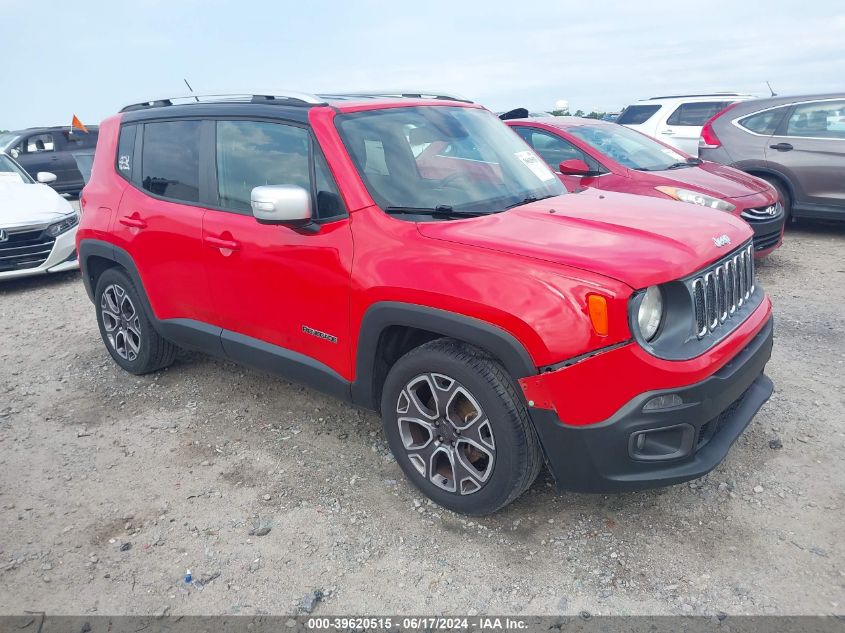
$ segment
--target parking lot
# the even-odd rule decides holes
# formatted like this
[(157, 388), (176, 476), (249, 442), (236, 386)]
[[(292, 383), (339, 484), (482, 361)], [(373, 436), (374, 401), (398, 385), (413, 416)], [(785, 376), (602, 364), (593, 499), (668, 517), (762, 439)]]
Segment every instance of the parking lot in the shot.
[(667, 489), (611, 497), (557, 493), (545, 472), (526, 495), (491, 518), (468, 519), (433, 506), (406, 482), (387, 449), (377, 417), (301, 387), (209, 357), (183, 352), (167, 371), (139, 378), (121, 371), (106, 353), (78, 273), (8, 282), (0, 286), (0, 481), (0, 612), (227, 614), (289, 613), (312, 605), (315, 613), (638, 613), (839, 614), (845, 601), (845, 548), (842, 541), (845, 480), (845, 227), (808, 223), (789, 230), (783, 247), (759, 265), (759, 277), (775, 303), (775, 349), (767, 370), (777, 390), (722, 465), (704, 479)]

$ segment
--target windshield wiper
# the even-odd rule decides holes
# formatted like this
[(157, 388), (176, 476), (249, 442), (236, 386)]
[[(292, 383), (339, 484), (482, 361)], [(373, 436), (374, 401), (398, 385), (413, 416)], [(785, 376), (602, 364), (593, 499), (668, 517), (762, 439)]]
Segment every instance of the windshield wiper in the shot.
[(446, 217), (476, 217), (485, 213), (455, 210), (449, 205), (439, 205), (433, 208), (427, 207), (399, 206), (389, 206), (384, 209), (385, 212), (392, 214), (426, 215)]
[(520, 201), (507, 206), (506, 209), (509, 209), (535, 202), (545, 199), (550, 198), (555, 196), (551, 195), (545, 195), (543, 196), (528, 196)]
[(702, 163), (701, 159), (693, 157), (689, 157), (686, 161), (673, 163), (664, 169), (669, 170), (681, 168), (698, 166)]

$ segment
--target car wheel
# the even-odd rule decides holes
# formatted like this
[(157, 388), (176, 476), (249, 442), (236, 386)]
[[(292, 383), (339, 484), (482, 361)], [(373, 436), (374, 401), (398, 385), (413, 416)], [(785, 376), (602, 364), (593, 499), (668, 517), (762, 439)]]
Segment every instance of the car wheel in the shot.
[(512, 379), (496, 360), (479, 349), (451, 339), (438, 339), (412, 350), (395, 363), (387, 376), (382, 393), (381, 409), (385, 433), (392, 452), (407, 477), (427, 496), (440, 505), (456, 512), (473, 515), (489, 514), (512, 502), (533, 483), (542, 465), (542, 453), (538, 439)]
[(158, 334), (152, 326), (146, 314), (139, 295), (134, 285), (127, 275), (119, 269), (112, 268), (105, 271), (97, 281), (95, 293), (95, 306), (99, 329), (105, 345), (115, 362), (128, 372), (135, 374), (149, 373), (172, 364), (177, 348)]
[(787, 189), (778, 178), (762, 176), (762, 178), (772, 186), (778, 193), (784, 212), (785, 218), (785, 222), (789, 222), (792, 218), (791, 211), (791, 197)]

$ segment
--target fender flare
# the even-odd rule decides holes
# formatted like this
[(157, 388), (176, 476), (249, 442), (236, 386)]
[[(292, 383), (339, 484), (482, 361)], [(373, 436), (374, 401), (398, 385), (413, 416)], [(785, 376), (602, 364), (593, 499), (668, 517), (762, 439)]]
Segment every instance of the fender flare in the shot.
[(488, 322), (464, 315), (421, 305), (398, 302), (378, 302), (367, 309), (361, 321), (357, 347), (355, 380), (352, 384), (352, 397), (355, 404), (377, 411), (380, 403), (374, 401), (374, 371), (379, 340), (383, 332), (390, 326), (406, 326), (461, 340), (485, 350), (499, 359), (514, 380), (537, 374), (539, 370), (525, 348), (513, 335), (501, 328)]

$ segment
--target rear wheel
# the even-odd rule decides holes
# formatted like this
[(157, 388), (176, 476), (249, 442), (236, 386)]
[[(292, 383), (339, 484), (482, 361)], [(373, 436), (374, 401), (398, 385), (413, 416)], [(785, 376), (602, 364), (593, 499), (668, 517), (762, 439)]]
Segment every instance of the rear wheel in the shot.
[(400, 466), (412, 482), (426, 495), (440, 505), (457, 512), (475, 515), (489, 514), (508, 504), (524, 492), (535, 479), (542, 464), (542, 453), (527, 412), (518, 395), (512, 379), (498, 362), (480, 350), (451, 339), (438, 339), (413, 350), (398, 360), (391, 369), (385, 382), (382, 399), (382, 415), (387, 440)]
[(133, 283), (123, 271), (112, 268), (105, 271), (98, 279), (95, 292), (95, 305), (99, 329), (106, 347), (114, 360), (124, 369), (134, 374), (148, 373), (172, 364), (177, 348), (158, 334), (152, 326), (145, 312), (139, 295)]

